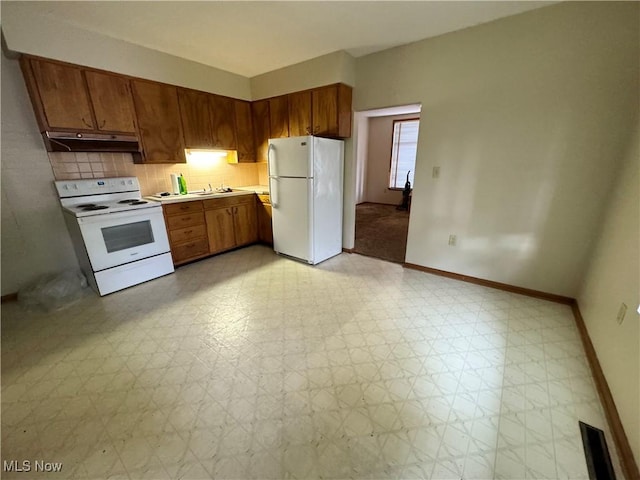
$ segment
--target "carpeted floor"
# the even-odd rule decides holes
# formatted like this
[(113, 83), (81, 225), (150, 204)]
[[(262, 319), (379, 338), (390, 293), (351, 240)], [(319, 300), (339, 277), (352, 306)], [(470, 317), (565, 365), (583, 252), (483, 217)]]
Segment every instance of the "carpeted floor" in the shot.
[(404, 262), (408, 229), (409, 215), (407, 211), (398, 211), (395, 205), (388, 205), (369, 203), (364, 203), (356, 206), (355, 252), (365, 255), (399, 263)]

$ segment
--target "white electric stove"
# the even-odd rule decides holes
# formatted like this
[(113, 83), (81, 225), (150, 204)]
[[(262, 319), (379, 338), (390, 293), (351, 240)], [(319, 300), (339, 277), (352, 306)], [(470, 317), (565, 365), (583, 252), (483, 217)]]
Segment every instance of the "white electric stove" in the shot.
[(82, 270), (91, 286), (102, 296), (170, 273), (174, 271), (162, 210), (160, 203), (142, 199), (138, 180), (135, 176), (101, 179), (56, 181), (55, 185), (60, 198), (65, 220)]

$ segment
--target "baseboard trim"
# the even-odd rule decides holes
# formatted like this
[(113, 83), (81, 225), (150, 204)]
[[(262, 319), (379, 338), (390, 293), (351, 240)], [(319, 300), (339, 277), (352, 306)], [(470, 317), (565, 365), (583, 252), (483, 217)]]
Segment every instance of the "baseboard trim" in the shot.
[(422, 271), (433, 274), (466, 282), (480, 285), (505, 291), (543, 299), (563, 304), (570, 305), (575, 304), (575, 299), (568, 297), (516, 286), (484, 279), (446, 271), (405, 262), (403, 265), (406, 268)]
[(630, 479), (640, 479), (640, 472), (620, 418), (613, 398), (599, 361), (594, 347), (592, 343), (578, 305), (576, 300), (571, 306), (575, 320), (596, 386), (615, 445), (616, 445), (621, 465), (625, 478)]
[(354, 253), (355, 250), (352, 248), (342, 248), (342, 252), (348, 253), (350, 254)]
[(0, 303), (4, 303), (8, 302), (17, 301), (18, 299), (18, 293), (16, 292), (17, 293), (13, 293), (1, 296), (0, 299)]

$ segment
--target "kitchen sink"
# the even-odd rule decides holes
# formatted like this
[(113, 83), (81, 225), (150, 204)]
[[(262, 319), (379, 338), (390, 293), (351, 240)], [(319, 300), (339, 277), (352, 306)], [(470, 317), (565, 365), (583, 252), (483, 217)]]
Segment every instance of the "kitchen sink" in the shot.
[(218, 195), (228, 193), (233, 193), (235, 192), (232, 188), (228, 188), (223, 191), (220, 191), (216, 190), (200, 192), (196, 193), (196, 195), (205, 196)]

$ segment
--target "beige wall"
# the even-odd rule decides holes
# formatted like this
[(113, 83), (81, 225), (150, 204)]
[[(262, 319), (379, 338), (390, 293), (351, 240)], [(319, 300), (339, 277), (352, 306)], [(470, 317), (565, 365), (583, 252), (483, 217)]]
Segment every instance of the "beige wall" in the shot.
[(335, 83), (344, 83), (351, 86), (355, 86), (355, 59), (342, 50), (333, 53), (250, 78), (251, 85), (252, 99), (256, 100)]
[(66, 268), (77, 268), (78, 264), (66, 228), (53, 183), (54, 177), (35, 119), (18, 64), (1, 54), (1, 97), (2, 101), (1, 144), (1, 242), (2, 278), (1, 291), (3, 295), (17, 292), (21, 286), (43, 274), (57, 272)]
[(28, 2), (2, 2), (2, 29), (8, 48), (13, 51), (35, 55), (115, 72), (247, 100), (251, 100), (250, 83), (248, 78), (205, 65), (72, 26), (49, 17), (45, 18), (34, 12)]
[[(599, 233), (591, 261), (578, 296), (578, 302), (588, 331), (614, 399), (635, 456), (636, 462), (640, 464), (640, 319), (637, 311), (640, 301), (640, 152), (638, 144), (638, 124), (635, 137), (627, 153), (623, 168), (619, 173), (611, 198), (607, 206), (605, 219)], [(629, 308), (622, 324), (617, 324), (616, 317), (622, 302)]]
[(412, 118), (419, 118), (418, 114), (375, 117), (369, 118), (368, 127), (368, 137), (366, 179), (365, 201), (369, 202), (398, 205), (402, 202), (402, 191), (388, 189), (390, 160), (393, 137), (393, 121)]
[[(602, 218), (603, 202), (611, 187), (620, 156), (632, 128), (631, 119), (638, 105), (638, 2), (567, 2), (360, 58), (356, 62), (357, 84), (354, 94), (355, 111), (414, 103), (422, 103), (421, 128), (406, 258), (408, 262), (538, 290), (576, 297), (591, 242)], [(447, 246), (449, 234), (457, 234), (458, 246)], [(440, 179), (431, 179), (432, 166), (440, 166)]]

